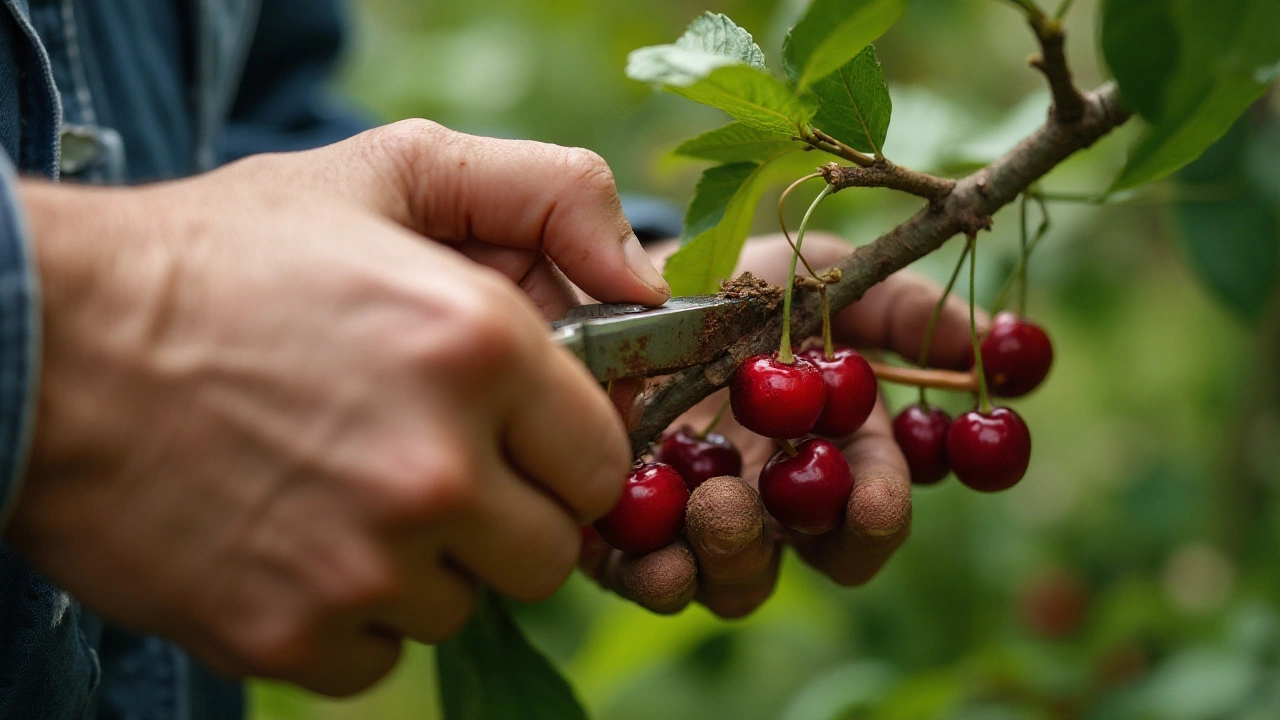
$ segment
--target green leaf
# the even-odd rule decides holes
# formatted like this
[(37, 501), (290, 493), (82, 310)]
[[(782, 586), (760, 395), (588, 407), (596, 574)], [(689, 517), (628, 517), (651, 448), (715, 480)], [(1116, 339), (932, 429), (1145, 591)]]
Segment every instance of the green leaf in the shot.
[(798, 89), (803, 90), (845, 65), (863, 48), (876, 40), (898, 20), (906, 6), (906, 0), (813, 0), (804, 15), (785, 37), (782, 53), (783, 67), (788, 77)]
[(686, 212), (681, 240), (683, 244), (711, 229), (721, 222), (728, 206), (734, 196), (759, 168), (761, 163), (743, 162), (708, 168), (702, 175)]
[(667, 260), (664, 273), (674, 296), (717, 292), (720, 282), (730, 277), (753, 223), (756, 208), (773, 178), (774, 161), (797, 150), (788, 150), (762, 163), (740, 163), (708, 169), (705, 173), (686, 216), (686, 223), (697, 225), (686, 229), (687, 242)]
[(880, 152), (887, 136), (892, 108), (892, 103), (874, 47), (869, 44), (851, 60), (839, 69), (815, 83), (812, 89), (821, 101), (812, 122), (814, 126), (860, 151), (875, 154)]
[(586, 720), (586, 715), (568, 683), (539, 651), (530, 645), (502, 603), (489, 591), (482, 591), (474, 615), (460, 634), (437, 646), (437, 663), (443, 712), (445, 720)]
[(683, 49), (703, 52), (731, 58), (736, 62), (753, 67), (763, 71), (767, 70), (764, 54), (750, 33), (736, 25), (726, 15), (707, 12), (689, 25), (684, 35), (676, 41), (675, 45)]
[(687, 140), (673, 151), (678, 155), (716, 161), (724, 163), (759, 162), (793, 147), (795, 143), (788, 134), (760, 130), (740, 123), (734, 122)]
[(1163, 84), (1163, 92), (1154, 98), (1149, 94), (1139, 101), (1157, 116), (1148, 132), (1139, 142), (1112, 189), (1120, 190), (1161, 179), (1192, 161), (1227, 131), (1238, 117), (1265, 91), (1273, 79), (1280, 54), (1280, 3), (1270, 0), (1221, 0), (1212, 4), (1196, 0), (1163, 0), (1163, 4), (1147, 0), (1141, 6), (1156, 13), (1150, 21), (1158, 25), (1166, 14), (1173, 22), (1180, 42), (1177, 69)]
[(1164, 111), (1165, 94), (1182, 53), (1181, 42), (1174, 24), (1172, 0), (1105, 0), (1099, 14), (1102, 51), (1126, 103), (1149, 121), (1158, 122)]
[(1245, 158), (1251, 143), (1248, 121), (1244, 119), (1200, 158), (1179, 173), (1187, 198), (1174, 205), (1174, 216), (1177, 220), (1179, 244), (1190, 266), (1212, 294), (1237, 315), (1250, 322), (1258, 322), (1268, 309), (1280, 280), (1280, 208), (1245, 169)]
[(755, 67), (739, 64), (725, 56), (680, 47), (676, 44), (642, 48), (632, 52), (629, 57), (627, 71), (628, 77), (658, 85), (664, 89), (700, 103), (710, 105), (723, 110), (744, 124), (760, 130), (791, 134), (811, 119), (816, 108), (816, 100), (798, 98), (785, 83)]

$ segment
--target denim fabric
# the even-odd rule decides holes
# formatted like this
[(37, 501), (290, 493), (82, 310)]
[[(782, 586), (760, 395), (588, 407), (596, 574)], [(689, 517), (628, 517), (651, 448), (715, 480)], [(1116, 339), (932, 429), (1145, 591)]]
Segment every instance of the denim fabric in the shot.
[[(251, 152), (298, 148), (330, 142), (363, 128), (361, 121), (330, 102), (322, 85), (340, 44), (341, 29), (335, 0), (272, 0), (264, 5), (262, 30), (255, 35), (259, 0), (0, 0), (0, 530), (17, 494), (33, 420), (38, 377), (39, 307), (37, 278), (14, 189), (15, 173), (94, 183), (128, 183), (184, 175)], [(230, 720), (244, 715), (240, 685), (215, 677), (170, 642), (112, 626), (85, 609), (0, 542), (0, 720)]]

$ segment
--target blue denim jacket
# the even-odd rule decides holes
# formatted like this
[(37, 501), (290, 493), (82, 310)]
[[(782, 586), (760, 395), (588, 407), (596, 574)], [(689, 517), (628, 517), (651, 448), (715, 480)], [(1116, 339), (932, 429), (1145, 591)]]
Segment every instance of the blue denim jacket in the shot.
[[(341, 22), (334, 0), (123, 0), (0, 0), (0, 533), (20, 490), (33, 427), (39, 370), (40, 312), (38, 277), (15, 191), (16, 174), (92, 183), (125, 183), (189, 174), (253, 152), (310, 147), (334, 141), (363, 129), (363, 121), (328, 99), (323, 82), (339, 48)], [(0, 720), (66, 720), (86, 718), (166, 720), (240, 717), (243, 713), (240, 686), (212, 676), (174, 645), (103, 623), (0, 542)]]

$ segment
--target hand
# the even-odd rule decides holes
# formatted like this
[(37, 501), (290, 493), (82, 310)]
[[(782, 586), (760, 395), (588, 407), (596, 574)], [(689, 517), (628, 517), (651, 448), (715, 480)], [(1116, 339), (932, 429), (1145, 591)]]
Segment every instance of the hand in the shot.
[(20, 192), (38, 255), (43, 287), (44, 342), (38, 418), (27, 479), (4, 540), (89, 607), (118, 623), (173, 638), (226, 674), (282, 678), (323, 693), (348, 694), (366, 687), (392, 668), (404, 637), (431, 643), (454, 633), (472, 610), (476, 581), (519, 599), (542, 598), (561, 586), (579, 554), (579, 525), (611, 508), (631, 460), (623, 424), (598, 384), (574, 358), (549, 342), (544, 318), (509, 279), (466, 258), (483, 256), (538, 294), (560, 268), (581, 287), (610, 300), (660, 304), (668, 294), (622, 217), (611, 177), (601, 159), (582, 150), (471, 137), (418, 120), (389, 126), (316, 151), (253, 158), (190, 180), (131, 189), (88, 189), (23, 181)]
[[(715, 479), (702, 484), (689, 500), (685, 539), (641, 557), (625, 556), (594, 538), (584, 546), (582, 567), (608, 588), (656, 612), (676, 612), (695, 599), (723, 618), (742, 617), (767, 600), (776, 582), (782, 542), (793, 546), (801, 558), (842, 585), (855, 586), (869, 581), (910, 534), (911, 488), (906, 462), (892, 437), (891, 417), (881, 397), (866, 424), (842, 444), (856, 481), (843, 526), (821, 536), (810, 536), (785, 530), (767, 517), (754, 488), (762, 465), (777, 449), (774, 442), (745, 430), (727, 413), (716, 429), (736, 443), (744, 457), (743, 480)], [(912, 359), (919, 357), (929, 318), (942, 292), (939, 286), (910, 272), (900, 272), (868, 291), (861, 301), (834, 315), (832, 328), (836, 341), (857, 347), (886, 349)], [(952, 296), (941, 314), (929, 360), (933, 367), (965, 369), (970, 342), (967, 304)], [(780, 235), (752, 240), (745, 249), (737, 271), (748, 270), (776, 284), (784, 283), (791, 249)], [(815, 269), (828, 266), (849, 252), (850, 246), (835, 236), (809, 233), (803, 252)], [(701, 403), (673, 424), (704, 428), (727, 399), (724, 390)], [(985, 315), (978, 318), (981, 330), (988, 323)]]

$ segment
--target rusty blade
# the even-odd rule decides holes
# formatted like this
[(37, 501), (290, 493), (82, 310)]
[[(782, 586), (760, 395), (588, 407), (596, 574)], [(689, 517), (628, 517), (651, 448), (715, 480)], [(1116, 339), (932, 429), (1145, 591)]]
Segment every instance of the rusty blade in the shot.
[(600, 381), (663, 374), (711, 360), (752, 327), (743, 321), (750, 309), (747, 300), (706, 295), (673, 298), (659, 308), (649, 308), (639, 305), (587, 305), (570, 311), (563, 320), (553, 323), (552, 339), (572, 350)]

